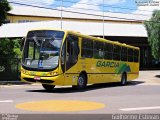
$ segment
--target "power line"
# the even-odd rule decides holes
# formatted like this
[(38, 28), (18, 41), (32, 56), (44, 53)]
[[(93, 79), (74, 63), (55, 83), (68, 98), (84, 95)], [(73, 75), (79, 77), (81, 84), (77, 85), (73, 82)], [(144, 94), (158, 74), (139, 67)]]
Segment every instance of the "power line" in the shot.
[[(111, 8), (116, 8), (121, 9), (132, 10), (136, 10), (138, 9), (134, 8), (122, 7), (110, 5), (104, 4), (104, 7), (105, 9), (106, 7)], [(101, 7), (103, 6), (101, 3), (101, 5), (97, 4), (93, 3), (95, 4), (91, 3), (84, 2), (82, 3), (77, 3), (80, 4), (89, 5)], [(63, 3), (75, 3), (76, 5), (77, 2), (65, 0), (63, 0)], [(152, 13), (154, 11), (144, 10), (138, 10), (138, 11), (148, 12)], [(60, 0), (54, 0), (60, 2), (62, 1)], [(57, 5), (57, 6), (61, 6), (61, 3)], [(38, 3), (36, 2), (31, 2), (36, 4)], [(17, 2), (21, 2), (23, 1), (19, 1)], [(92, 10), (94, 9), (90, 9), (88, 10)], [(14, 1), (16, 2), (18, 0)], [(13, 1), (15, 0), (11, 0)], [(67, 7), (66, 5), (65, 7)], [(70, 7), (69, 5), (68, 7)], [(121, 11), (120, 13), (122, 13)], [(144, 15), (143, 13), (142, 15)], [(40, 3), (40, 2), (39, 1), (39, 3)], [(53, 5), (53, 4), (52, 3), (52, 5)], [(73, 8), (74, 8), (74, 7), (73, 6)], [(96, 10), (95, 9), (95, 11), (96, 11)], [(117, 12), (116, 11), (116, 13), (117, 13)], [(125, 14), (125, 13), (124, 12), (124, 14)], [(140, 13), (140, 15), (141, 15), (141, 14)]]
[[(91, 11), (102, 12), (101, 10), (90, 9), (86, 8), (81, 8), (77, 7), (79, 8), (75, 7), (71, 7), (63, 5), (63, 7), (70, 7), (67, 9), (73, 9), (82, 10)], [(130, 13), (116, 12), (108, 11), (103, 9), (103, 13), (104, 12), (113, 13), (117, 13), (128, 14), (142, 16), (151, 16), (149, 15), (144, 14)], [(60, 7), (56, 4), (52, 4), (52, 6), (56, 7)], [(24, 2), (24, 4), (25, 4), (25, 3)]]
[[(142, 14), (130, 13), (116, 12), (115, 12), (104, 10), (104, 11), (105, 12), (112, 13), (118, 13), (129, 14), (143, 16), (150, 16), (148, 15)], [(81, 8), (77, 7), (79, 8), (73, 7), (69, 7), (72, 9), (88, 10), (91, 11), (104, 12), (103, 11), (102, 11), (100, 10), (90, 9), (86, 8), (88, 9), (84, 8)], [(66, 7), (68, 6), (64, 6), (62, 7)]]
[[(9, 3), (21, 5), (33, 7), (41, 8), (53, 10), (61, 11), (60, 9), (54, 8), (43, 7), (43, 6), (30, 5), (22, 3), (10, 2)], [(74, 11), (66, 10), (63, 9), (62, 11), (72, 13), (82, 14), (87, 15), (93, 16), (104, 17), (101, 15), (93, 14), (89, 13), (79, 12)], [(134, 19), (123, 18), (117, 17), (107, 16), (103, 16), (105, 17), (114, 18), (128, 20), (136, 20)]]
[[(72, 11), (66, 10), (63, 9), (62, 11), (65, 12), (73, 13), (87, 15), (91, 16), (104, 17), (113, 18), (117, 19), (126, 20), (133, 22), (143, 22), (143, 20), (139, 20), (126, 18), (118, 17), (106, 16), (94, 14), (81, 12)], [(43, 6), (30, 5), (22, 3), (12, 2), (8, 2), (14, 4), (27, 6), (39, 8), (47, 9), (52, 10), (61, 11), (60, 9), (55, 8), (41, 7)], [(148, 22), (154, 22), (156, 21), (145, 21)], [(155, 23), (160, 23), (160, 22), (157, 22)]]

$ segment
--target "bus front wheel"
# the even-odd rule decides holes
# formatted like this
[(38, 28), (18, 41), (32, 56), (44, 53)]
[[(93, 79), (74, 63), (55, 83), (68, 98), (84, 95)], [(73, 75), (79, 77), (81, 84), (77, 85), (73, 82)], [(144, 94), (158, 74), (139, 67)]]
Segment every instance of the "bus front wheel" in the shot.
[(77, 85), (73, 85), (72, 88), (79, 89), (84, 89), (87, 85), (87, 79), (85, 74), (80, 74), (78, 78)]
[(126, 85), (127, 81), (127, 74), (125, 73), (123, 73), (121, 77), (121, 82), (119, 83), (123, 86)]
[(48, 91), (52, 91), (55, 86), (55, 85), (42, 84), (43, 88)]

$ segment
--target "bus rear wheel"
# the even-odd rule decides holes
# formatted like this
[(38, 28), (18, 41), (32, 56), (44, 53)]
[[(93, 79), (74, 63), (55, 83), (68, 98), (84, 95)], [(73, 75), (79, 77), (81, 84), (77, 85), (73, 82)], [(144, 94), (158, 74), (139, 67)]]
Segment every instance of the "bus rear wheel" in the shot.
[(78, 78), (77, 85), (73, 85), (72, 88), (77, 89), (82, 89), (86, 88), (87, 84), (87, 79), (85, 74), (80, 74)]
[(55, 85), (42, 84), (43, 88), (48, 91), (52, 91), (54, 89)]
[(122, 86), (126, 85), (127, 81), (127, 74), (125, 73), (123, 73), (121, 77), (121, 80), (120, 85)]

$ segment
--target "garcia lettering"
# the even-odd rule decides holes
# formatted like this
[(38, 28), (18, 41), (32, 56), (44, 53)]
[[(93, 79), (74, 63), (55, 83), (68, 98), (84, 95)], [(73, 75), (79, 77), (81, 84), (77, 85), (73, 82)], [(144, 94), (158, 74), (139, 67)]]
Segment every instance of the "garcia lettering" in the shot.
[(119, 63), (115, 62), (106, 61), (108, 62), (102, 61), (98, 61), (96, 65), (98, 67), (106, 67), (115, 68), (119, 67)]

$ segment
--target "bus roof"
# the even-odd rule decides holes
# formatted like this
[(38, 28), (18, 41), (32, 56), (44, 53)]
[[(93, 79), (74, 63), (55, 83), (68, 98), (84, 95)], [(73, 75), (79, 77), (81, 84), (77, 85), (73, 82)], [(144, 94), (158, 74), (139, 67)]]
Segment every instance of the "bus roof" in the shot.
[(86, 35), (82, 34), (79, 32), (68, 30), (54, 29), (55, 28), (52, 29), (48, 28), (50, 29), (46, 28), (41, 28), (43, 29), (34, 29), (27, 31), (30, 32), (28, 31), (41, 30), (53, 30), (62, 31), (66, 33), (67, 34), (71, 34), (76, 35), (80, 37), (89, 38), (87, 39), (92, 39), (103, 42), (107, 42), (112, 44), (119, 45), (125, 47), (131, 48), (139, 50), (139, 47), (137, 47), (125, 44), (126, 43), (121, 43), (117, 41), (112, 41), (110, 40), (97, 37), (89, 36), (91, 35)]
[(110, 40), (97, 37), (95, 37), (87, 35), (82, 34), (79, 32), (72, 31), (66, 30), (65, 32), (76, 35), (82, 37), (90, 39), (92, 39), (103, 42), (107, 42), (112, 44), (119, 45), (125, 47), (136, 49), (140, 50), (139, 49), (139, 47), (137, 47), (125, 44), (126, 43), (121, 43), (117, 41), (112, 41)]

